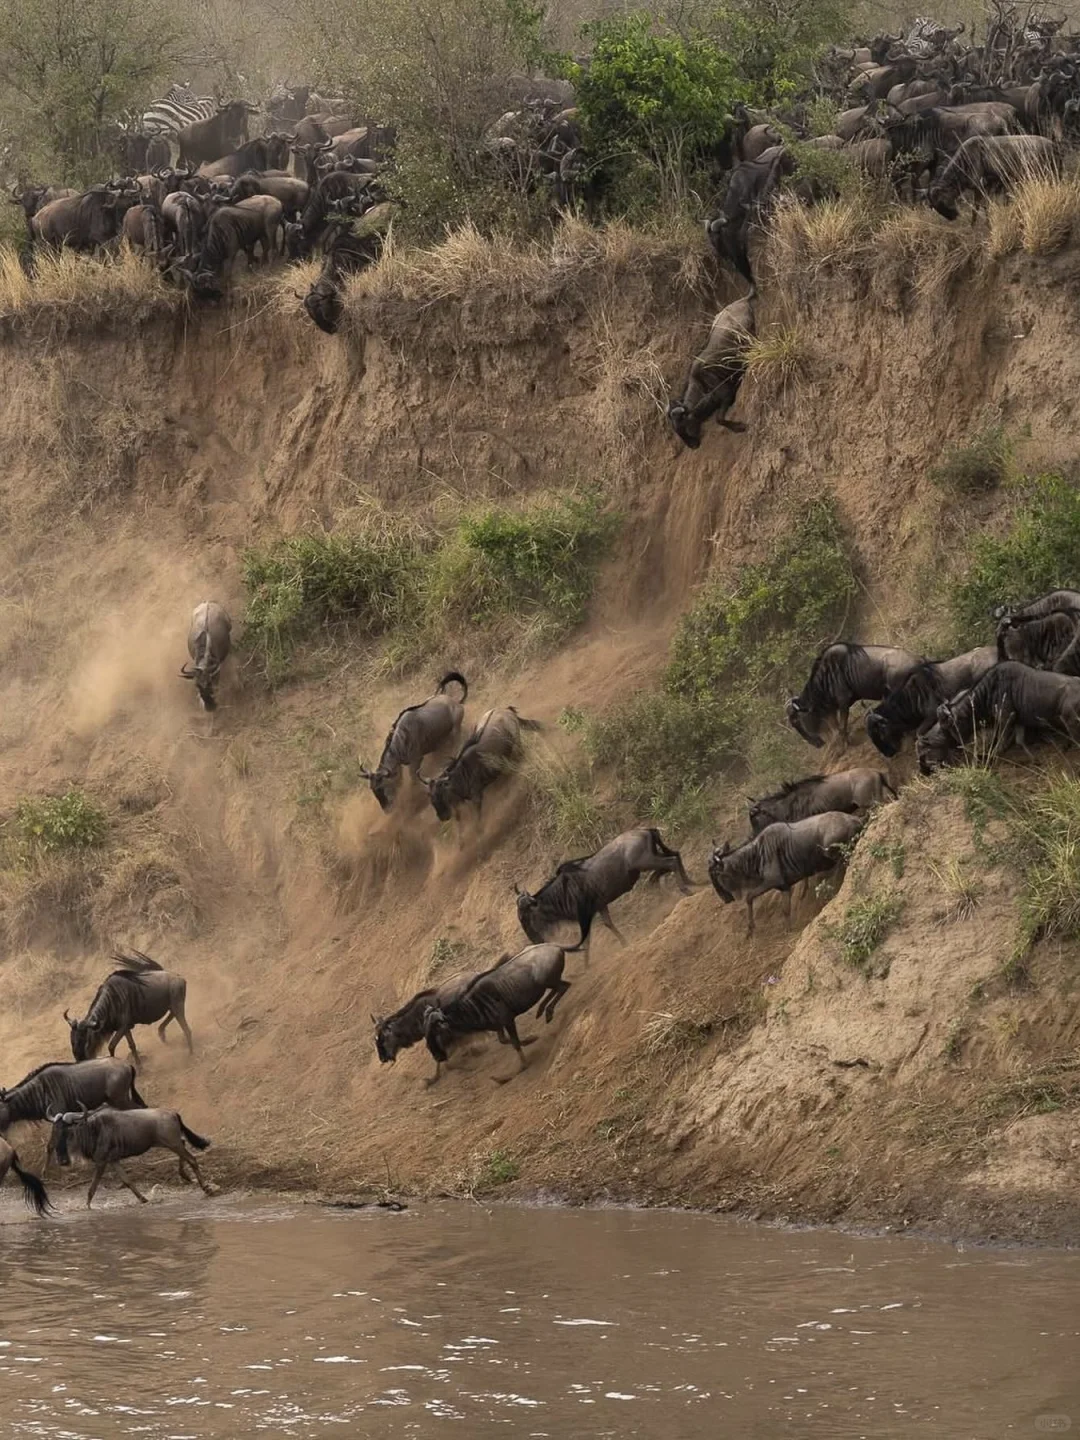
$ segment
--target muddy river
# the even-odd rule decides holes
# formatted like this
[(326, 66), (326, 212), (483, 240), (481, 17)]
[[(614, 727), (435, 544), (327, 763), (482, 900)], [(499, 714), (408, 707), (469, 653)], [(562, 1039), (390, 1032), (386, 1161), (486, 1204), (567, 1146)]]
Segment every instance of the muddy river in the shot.
[[(116, 1201), (89, 1215), (68, 1210), (52, 1223), (0, 1223), (0, 1436), (87, 1440), (128, 1435), (170, 1440), (256, 1436), (386, 1436), (655, 1437), (667, 1440), (749, 1440), (753, 1437), (893, 1437), (919, 1431), (942, 1440), (1080, 1433), (1080, 1253), (1009, 1251), (759, 1228), (708, 1217), (639, 1212), (432, 1206), (401, 1213), (337, 1211), (224, 1197), (159, 1200), (143, 1209)], [(0, 1221), (15, 1219), (5, 1194)]]

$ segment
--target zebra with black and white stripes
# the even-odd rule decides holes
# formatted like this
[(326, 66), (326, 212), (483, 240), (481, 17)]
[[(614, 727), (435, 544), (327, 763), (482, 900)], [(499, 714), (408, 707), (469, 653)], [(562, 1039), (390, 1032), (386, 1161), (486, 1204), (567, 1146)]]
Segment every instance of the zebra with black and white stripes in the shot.
[(141, 116), (141, 125), (143, 132), (151, 136), (156, 135), (174, 136), (185, 127), (209, 118), (217, 111), (218, 103), (214, 97), (197, 97), (189, 85), (172, 85), (164, 97), (154, 102)]

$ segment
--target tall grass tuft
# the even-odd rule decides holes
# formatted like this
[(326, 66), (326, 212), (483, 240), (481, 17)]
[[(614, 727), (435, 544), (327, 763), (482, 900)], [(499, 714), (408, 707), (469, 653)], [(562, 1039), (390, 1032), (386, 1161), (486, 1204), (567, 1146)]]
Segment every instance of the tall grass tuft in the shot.
[(15, 248), (4, 245), (0, 249), (0, 318), (18, 318), (30, 321), (47, 316), (52, 326), (66, 332), (110, 322), (130, 325), (180, 309), (187, 302), (181, 291), (167, 286), (156, 268), (125, 246), (112, 255), (97, 259), (67, 250), (36, 253), (33, 278), (26, 276)]
[(797, 382), (808, 365), (809, 355), (803, 334), (796, 325), (776, 325), (748, 340), (745, 352), (746, 367), (749, 378), (773, 393), (784, 391)]
[(1080, 178), (1073, 176), (1061, 179), (1043, 174), (1033, 174), (1022, 181), (1013, 194), (1012, 205), (1017, 217), (1021, 246), (1027, 253), (1035, 255), (1052, 253), (1064, 247), (1075, 232), (1080, 218)]

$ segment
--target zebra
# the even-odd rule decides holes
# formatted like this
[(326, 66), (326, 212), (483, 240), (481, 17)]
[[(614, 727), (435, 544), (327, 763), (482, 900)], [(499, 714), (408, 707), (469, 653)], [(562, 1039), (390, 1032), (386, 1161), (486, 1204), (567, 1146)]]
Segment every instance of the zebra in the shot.
[(141, 129), (148, 135), (174, 135), (182, 128), (209, 118), (216, 113), (218, 106), (215, 97), (196, 97), (189, 85), (173, 85), (163, 98), (156, 101), (141, 117)]

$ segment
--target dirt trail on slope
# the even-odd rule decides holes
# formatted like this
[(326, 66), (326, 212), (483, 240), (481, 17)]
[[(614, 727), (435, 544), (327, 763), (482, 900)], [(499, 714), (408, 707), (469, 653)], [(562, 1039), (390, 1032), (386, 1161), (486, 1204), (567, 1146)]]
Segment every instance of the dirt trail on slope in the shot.
[[(546, 724), (537, 746), (555, 760), (568, 742), (554, 723), (564, 706), (603, 708), (656, 676), (677, 614), (712, 559), (754, 557), (800, 501), (832, 491), (858, 550), (867, 586), (851, 625), (874, 640), (902, 640), (920, 621), (916, 576), (938, 498), (924, 478), (929, 464), (992, 404), (1033, 425), (1032, 448), (1051, 447), (1075, 403), (1070, 313), (1051, 268), (1033, 269), (1022, 286), (950, 311), (953, 348), (937, 369), (920, 360), (920, 340), (941, 330), (940, 312), (867, 317), (838, 290), (805, 325), (816, 364), (790, 394), (748, 382), (741, 404), (747, 436), (711, 430), (698, 453), (682, 452), (641, 389), (609, 382), (610, 338), (678, 378), (709, 306), (656, 266), (629, 277), (603, 324), (577, 301), (497, 328), (456, 302), (374, 315), (368, 333), (333, 342), (270, 314), (204, 315), (172, 328), (69, 337), (59, 349), (34, 332), (0, 342), (4, 391), (0, 621), (0, 816), (26, 794), (85, 786), (111, 813), (110, 843), (76, 867), (52, 866), (4, 892), (0, 1080), (67, 1053), (64, 1006), (84, 1011), (115, 944), (138, 946), (187, 977), (197, 1058), (146, 1033), (142, 1089), (212, 1137), (215, 1178), (469, 1194), (514, 1170), (518, 1190), (724, 1205), (786, 1216), (938, 1224), (984, 1233), (1051, 1234), (1074, 1223), (1079, 1142), (1072, 1110), (1018, 1116), (1006, 1106), (958, 1135), (940, 1117), (990, 1094), (1022, 1059), (1075, 1046), (1072, 967), (1059, 953), (1039, 957), (1048, 993), (998, 998), (977, 1015), (964, 997), (996, 967), (1013, 931), (1015, 879), (995, 873), (974, 920), (941, 929), (927, 873), (914, 864), (901, 883), (907, 904), (888, 975), (869, 980), (838, 967), (828, 932), (846, 898), (799, 900), (791, 933), (770, 901), (749, 944), (740, 907), (722, 908), (709, 888), (683, 899), (666, 881), (619, 902), (625, 950), (600, 929), (589, 966), (570, 958), (571, 991), (511, 1086), (492, 1085), (514, 1058), (493, 1042), (475, 1042), (432, 1091), (422, 1046), (380, 1068), (370, 1022), (433, 977), (485, 965), (521, 943), (511, 888), (540, 880), (559, 858), (534, 832), (524, 787), (516, 781), (488, 808), (479, 834), (445, 834), (418, 795), (386, 818), (355, 778), (356, 757), (372, 760), (396, 710), (429, 692), (431, 675), (374, 681), (362, 646), (310, 665), (303, 682), (269, 693), (240, 657), (212, 720), (178, 676), (191, 606), (211, 596), (242, 615), (239, 554), (256, 536), (334, 521), (367, 496), (409, 511), (604, 478), (625, 518), (585, 629), (555, 654), (470, 668), (469, 715), (507, 701)], [(912, 854), (929, 824), (942, 858), (970, 844), (965, 819), (922, 791), (878, 825), (900, 827)], [(1004, 331), (1022, 310), (1024, 339), (981, 348), (991, 324)], [(705, 880), (705, 842), (684, 856), (695, 879)], [(864, 746), (833, 765), (874, 761)], [(1061, 364), (1047, 397), (1047, 355)]]

